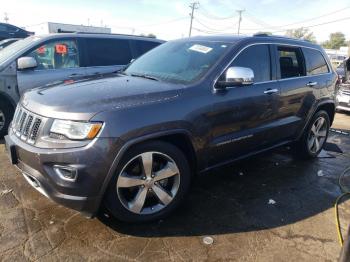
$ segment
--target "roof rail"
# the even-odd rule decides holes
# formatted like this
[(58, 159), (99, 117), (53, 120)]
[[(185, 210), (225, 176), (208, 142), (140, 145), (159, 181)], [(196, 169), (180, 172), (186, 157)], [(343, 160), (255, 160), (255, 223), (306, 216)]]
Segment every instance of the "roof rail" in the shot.
[(135, 35), (127, 34), (108, 33), (98, 32), (78, 32), (80, 31), (68, 32), (62, 31), (57, 33), (66, 33), (83, 34), (94, 34), (109, 35), (124, 36), (137, 37), (144, 38), (157, 39), (156, 37), (148, 36)]
[(301, 41), (304, 41), (312, 43), (310, 40), (301, 38), (290, 37), (286, 36), (275, 35), (264, 33), (258, 33), (253, 35), (255, 37), (272, 37), (286, 39)]

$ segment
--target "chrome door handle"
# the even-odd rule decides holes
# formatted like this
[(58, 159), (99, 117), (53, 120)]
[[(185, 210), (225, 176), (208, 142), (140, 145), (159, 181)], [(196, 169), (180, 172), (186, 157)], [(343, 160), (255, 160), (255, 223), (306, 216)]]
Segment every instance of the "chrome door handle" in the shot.
[(310, 82), (306, 84), (306, 86), (311, 87), (318, 85), (317, 84), (317, 82)]
[(267, 89), (269, 90), (265, 90), (264, 93), (265, 94), (273, 94), (278, 92), (278, 89)]

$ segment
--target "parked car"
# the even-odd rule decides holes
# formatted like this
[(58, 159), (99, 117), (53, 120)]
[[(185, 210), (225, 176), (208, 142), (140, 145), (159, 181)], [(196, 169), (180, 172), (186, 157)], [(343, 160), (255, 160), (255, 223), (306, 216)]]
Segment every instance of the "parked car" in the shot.
[(336, 109), (340, 111), (345, 111), (350, 112), (350, 85), (349, 83), (347, 84), (344, 83), (340, 85), (337, 95), (336, 99), (337, 103)]
[(4, 48), (19, 40), (19, 38), (10, 38), (8, 39), (7, 39), (0, 41), (0, 51)]
[(6, 23), (0, 23), (0, 41), (5, 39), (12, 38), (25, 38), (35, 34), (32, 32), (30, 32), (16, 26)]
[(43, 36), (33, 36), (16, 42), (9, 48), (4, 49), (0, 53), (0, 137), (4, 135), (12, 118), (17, 103), (21, 95), (27, 90), (61, 80), (99, 74), (109, 73), (121, 69), (133, 59), (138, 57), (158, 45), (165, 42), (152, 38), (122, 35), (73, 33), (69, 34), (55, 34)]
[(131, 222), (143, 222), (162, 218), (175, 209), (185, 198), (194, 174), (206, 172), (240, 159), (283, 145), (294, 143), (299, 149), (298, 154), (308, 158), (314, 158), (319, 154), (327, 138), (329, 129), (333, 121), (335, 109), (334, 93), (337, 77), (321, 47), (306, 41), (270, 36), (239, 37), (229, 36), (208, 36), (171, 41), (152, 50), (135, 61), (124, 71), (116, 76), (70, 84), (32, 90), (23, 96), (17, 108), (13, 122), (5, 139), (11, 162), (19, 168), (28, 182), (41, 193), (63, 205), (80, 211), (89, 216), (94, 216), (103, 204), (116, 219)]

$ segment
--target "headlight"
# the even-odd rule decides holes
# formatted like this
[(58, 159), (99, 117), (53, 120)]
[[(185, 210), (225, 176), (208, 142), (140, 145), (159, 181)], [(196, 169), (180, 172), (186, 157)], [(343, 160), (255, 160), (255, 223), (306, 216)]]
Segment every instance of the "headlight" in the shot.
[(97, 123), (81, 122), (62, 120), (54, 120), (54, 121), (50, 130), (50, 134), (57, 135), (62, 135), (68, 138), (69, 139), (76, 140), (94, 139), (102, 127), (102, 123)]

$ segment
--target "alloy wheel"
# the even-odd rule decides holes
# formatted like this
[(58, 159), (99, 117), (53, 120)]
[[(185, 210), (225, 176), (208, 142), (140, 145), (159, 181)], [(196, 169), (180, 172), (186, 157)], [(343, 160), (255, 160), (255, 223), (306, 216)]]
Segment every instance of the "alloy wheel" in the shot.
[(324, 143), (325, 143), (327, 137), (328, 127), (326, 119), (324, 117), (320, 116), (320, 117), (316, 119), (311, 128), (310, 131), (307, 142), (308, 144), (308, 148), (312, 153), (316, 153), (322, 148)]
[(170, 204), (178, 192), (180, 184), (180, 173), (175, 161), (165, 154), (158, 152), (146, 152), (136, 156), (125, 165), (119, 175), (117, 180), (116, 187), (118, 197), (123, 206), (131, 212), (138, 214), (153, 214), (158, 212)]

